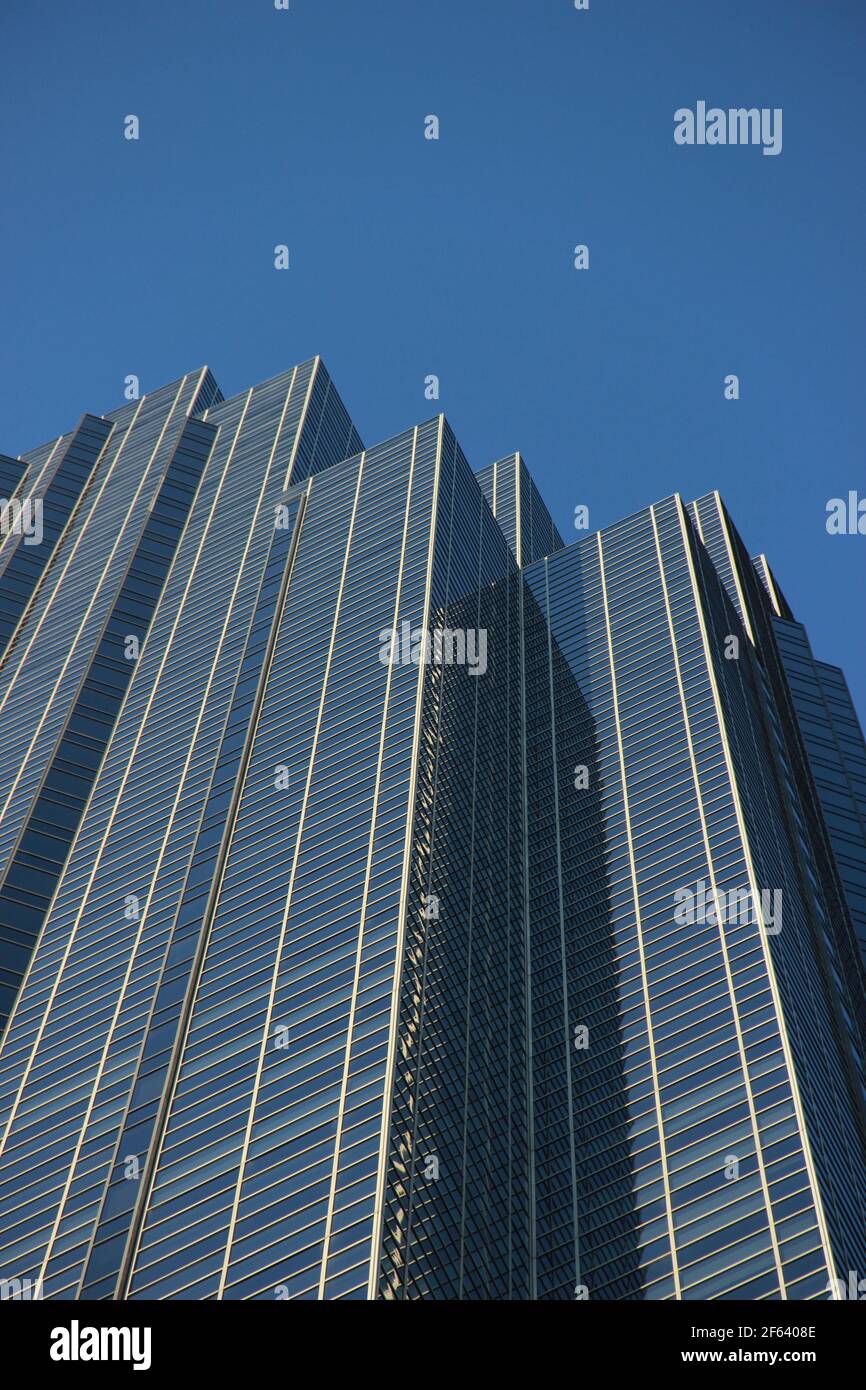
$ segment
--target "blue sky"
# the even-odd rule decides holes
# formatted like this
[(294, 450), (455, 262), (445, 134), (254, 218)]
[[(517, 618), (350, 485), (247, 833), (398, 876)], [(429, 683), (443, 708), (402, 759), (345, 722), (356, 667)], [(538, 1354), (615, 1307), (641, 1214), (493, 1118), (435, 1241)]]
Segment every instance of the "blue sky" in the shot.
[[(136, 372), (147, 391), (207, 361), (227, 395), (320, 352), (368, 444), (435, 412), (423, 391), (427, 373), (441, 377), (441, 403), (474, 467), (519, 447), (565, 534), (577, 503), (589, 504), (592, 527), (605, 525), (677, 489), (689, 498), (718, 486), (751, 550), (765, 549), (819, 656), (841, 664), (866, 715), (866, 536), (827, 536), (826, 500), (866, 490), (863, 334), (866, 197), (863, 169), (865, 6), (858, 0), (592, 0), (585, 14), (566, 0), (296, 0), (282, 13), (268, 0), (89, 0), (83, 5), (4, 0), (0, 22), (0, 136), (4, 213), (0, 230), (0, 450), (16, 454), (70, 427), (84, 409), (100, 412), (121, 404), (124, 376)], [(783, 152), (773, 159), (754, 147), (677, 147), (672, 113), (696, 104), (783, 108)], [(275, 244), (290, 246), (291, 270), (273, 270)], [(573, 270), (574, 244), (590, 246), (590, 270)], [(723, 378), (738, 373), (741, 399), (724, 400)], [(123, 139), (125, 115), (140, 117), (140, 141)], [(425, 115), (440, 117), (440, 141), (423, 139)]]

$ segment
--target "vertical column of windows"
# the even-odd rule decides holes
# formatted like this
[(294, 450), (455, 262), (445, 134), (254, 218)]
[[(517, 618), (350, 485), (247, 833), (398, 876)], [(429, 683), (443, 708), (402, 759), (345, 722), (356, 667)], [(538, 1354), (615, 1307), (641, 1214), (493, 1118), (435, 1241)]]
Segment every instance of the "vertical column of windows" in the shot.
[[(664, 1219), (654, 1244), (644, 1249), (644, 1258), (656, 1256), (664, 1264), (671, 1259), (674, 1293), (680, 1298), (680, 1278), (676, 1260), (670, 1170), (666, 1148), (653, 1013), (651, 1005), (650, 974), (647, 964), (641, 898), (637, 867), (621, 709), (623, 678), (635, 661), (634, 652), (623, 651), (618, 663), (608, 592), (608, 578), (602, 534), (598, 532), (597, 539), (604, 622), (608, 651), (615, 734), (623, 799), (624, 822), (639, 970), (639, 976), (653, 1093), (653, 1129), (655, 1138), (643, 1161), (652, 1160), (655, 1151), (664, 1193)], [(633, 581), (640, 573), (631, 554), (624, 560)], [(645, 614), (631, 612), (631, 623), (645, 618)], [(623, 624), (621, 619), (619, 642), (624, 640)], [(647, 710), (642, 710), (641, 719), (645, 728)], [(644, 631), (643, 641), (650, 641), (651, 634)], [(619, 567), (625, 563), (620, 553)]]
[(220, 862), (224, 859), (233, 824), (231, 808), (237, 804), (243, 763), (266, 679), (268, 654), (273, 650), (276, 625), (291, 572), (291, 555), (296, 544), (302, 498), (294, 495), (277, 503), (276, 522), (218, 754), (184, 888), (181, 895), (147, 1029), (94, 1241), (81, 1282), (81, 1298), (111, 1297), (129, 1239), (136, 1198), (150, 1187), (144, 1171), (139, 1182), (129, 1181), (129, 1158), (134, 1157), (137, 1169), (144, 1169), (153, 1150), (153, 1133), (158, 1114), (163, 1107), (169, 1068), (175, 1055), (180, 1023), (197, 959), (201, 952)]
[(31, 955), (93, 785), (185, 523), (214, 436), (212, 427), (191, 420), (183, 431), (80, 690), (59, 739), (0, 888), (0, 991), (4, 992), (7, 1011)]
[(32, 537), (22, 535), (10, 553), (4, 555), (4, 563), (0, 577), (0, 656), (1, 660), (81, 498), (112, 429), (110, 421), (86, 415), (72, 438), (40, 502), (42, 535), (36, 544), (31, 543)]
[[(705, 1259), (713, 1239), (723, 1252), (741, 1239), (752, 1239), (763, 1230), (769, 1233), (777, 1279), (772, 1282), (767, 1273), (757, 1274), (759, 1285), (748, 1289), (748, 1297), (767, 1291), (784, 1293), (780, 1254), (776, 1240), (757, 1114), (757, 1106), (791, 1102), (784, 1074), (760, 1068), (756, 1099), (747, 1051), (748, 1044), (755, 1065), (756, 1028), (775, 1019), (768, 987), (762, 987), (759, 944), (756, 931), (716, 922), (725, 976), (732, 1007), (744, 1091), (753, 1138), (757, 1173), (742, 1172), (729, 1194), (720, 1183), (717, 1212), (702, 1216), (706, 1201), (695, 1206), (687, 1203), (676, 1215), (685, 1288), (707, 1273), (704, 1262), (692, 1269), (695, 1254)], [(700, 670), (693, 658), (695, 624), (686, 610), (678, 614), (678, 624), (671, 601), (671, 587), (682, 581), (684, 565), (676, 541), (667, 545), (664, 557), (655, 507), (650, 512), (685, 735), (706, 855), (709, 886), (715, 902), (721, 901), (719, 867), (714, 853), (706, 800), (709, 794), (716, 810), (716, 832), (720, 760), (706, 736), (701, 737), (697, 755), (692, 723), (696, 715), (687, 698), (686, 682), (700, 718), (701, 705), (695, 686)], [(723, 1092), (715, 1082), (698, 1086), (690, 1096), (692, 1117), (700, 1122), (704, 1097), (720, 1119), (735, 1118), (740, 1105), (741, 1083), (733, 1076)], [(727, 892), (731, 853), (722, 847), (729, 831), (726, 825), (715, 852), (721, 852), (721, 892)], [(661, 508), (666, 542), (671, 532), (670, 508)], [(689, 655), (684, 662), (679, 651), (681, 644)]]

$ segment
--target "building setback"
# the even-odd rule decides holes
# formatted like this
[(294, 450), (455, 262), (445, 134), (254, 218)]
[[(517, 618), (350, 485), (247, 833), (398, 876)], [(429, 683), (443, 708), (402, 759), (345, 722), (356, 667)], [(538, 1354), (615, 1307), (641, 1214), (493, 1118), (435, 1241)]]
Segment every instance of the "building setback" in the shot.
[(764, 557), (750, 559), (717, 493), (686, 505), (677, 494), (566, 547), (518, 453), (474, 473), (441, 415), (366, 451), (319, 358), (226, 401), (206, 368), (19, 458), (0, 455), (2, 496), (42, 503), (39, 543), (7, 526), (0, 542), (0, 997), (7, 1023), (0, 1051), (0, 1292), (37, 1286), (45, 1298), (809, 1299), (841, 1296), (834, 1281), (866, 1266), (866, 998), (861, 954), (866, 922), (866, 748), (841, 671), (816, 661)]

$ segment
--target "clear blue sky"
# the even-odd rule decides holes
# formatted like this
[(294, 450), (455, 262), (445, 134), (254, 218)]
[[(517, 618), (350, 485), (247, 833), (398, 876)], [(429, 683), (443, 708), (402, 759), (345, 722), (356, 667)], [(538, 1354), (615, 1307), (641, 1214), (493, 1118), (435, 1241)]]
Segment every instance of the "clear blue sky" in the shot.
[[(866, 537), (828, 537), (826, 499), (866, 488), (863, 328), (866, 203), (864, 168), (866, 5), (859, 0), (592, 0), (586, 14), (559, 0), (294, 0), (285, 14), (267, 0), (3, 1), (0, 22), (2, 371), (0, 450), (16, 454), (68, 428), (85, 408), (99, 413), (121, 403), (123, 377), (134, 371), (147, 391), (207, 361), (227, 395), (320, 352), (368, 444), (436, 412), (422, 392), (427, 373), (441, 376), (441, 403), (474, 467), (519, 447), (566, 535), (576, 503), (588, 503), (593, 527), (607, 524), (676, 489), (690, 497), (719, 486), (750, 548), (766, 550), (820, 657), (842, 664), (866, 715)], [(673, 142), (673, 111), (704, 99), (710, 105), (784, 108), (783, 153), (771, 159), (755, 148), (681, 148)], [(434, 112), (442, 123), (439, 143), (423, 139), (423, 117)], [(274, 244), (290, 245), (291, 270), (273, 270)], [(572, 269), (575, 243), (590, 245), (590, 271)], [(723, 377), (740, 375), (741, 400), (723, 400)], [(123, 118), (140, 116), (141, 140), (123, 139)]]

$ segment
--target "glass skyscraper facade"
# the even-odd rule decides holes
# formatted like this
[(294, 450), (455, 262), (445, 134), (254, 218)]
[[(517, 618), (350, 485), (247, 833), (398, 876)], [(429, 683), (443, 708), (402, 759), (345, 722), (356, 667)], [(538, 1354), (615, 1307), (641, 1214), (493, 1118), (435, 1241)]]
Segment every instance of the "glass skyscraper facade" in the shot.
[[(69, 434), (20, 458), (0, 461), (0, 1004), (0, 1288), (55, 1299), (805, 1299), (837, 1297), (835, 1282), (866, 1268), (866, 747), (841, 670), (817, 661), (764, 556), (750, 558), (719, 496), (664, 499), (616, 525), (565, 545), (519, 453), (473, 472), (441, 415), (366, 450), (319, 358), (226, 401), (207, 368), (103, 416), (86, 415)], [(41, 521), (39, 539), (14, 523), (25, 497)]]

